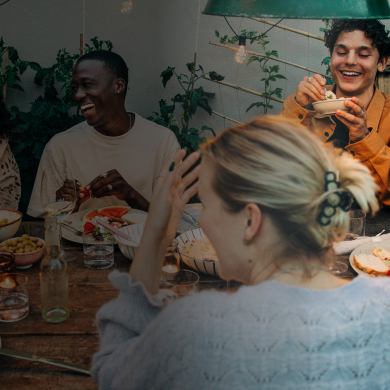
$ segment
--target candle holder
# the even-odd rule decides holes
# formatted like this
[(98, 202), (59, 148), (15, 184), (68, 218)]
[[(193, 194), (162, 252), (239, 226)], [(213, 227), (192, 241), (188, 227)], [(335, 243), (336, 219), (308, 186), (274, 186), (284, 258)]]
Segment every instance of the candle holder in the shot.
[(27, 287), (27, 277), (21, 274), (13, 273), (4, 273), (0, 275), (0, 322), (14, 322), (23, 319), (28, 315), (29, 309), (29, 299)]
[(15, 265), (15, 257), (13, 253), (2, 251), (0, 251), (0, 274), (5, 273), (9, 273), (13, 271), (14, 271)]
[(174, 280), (179, 273), (180, 269), (180, 257), (177, 251), (177, 246), (178, 244), (177, 240), (174, 240), (171, 246), (167, 248), (162, 269), (162, 278), (165, 280)]

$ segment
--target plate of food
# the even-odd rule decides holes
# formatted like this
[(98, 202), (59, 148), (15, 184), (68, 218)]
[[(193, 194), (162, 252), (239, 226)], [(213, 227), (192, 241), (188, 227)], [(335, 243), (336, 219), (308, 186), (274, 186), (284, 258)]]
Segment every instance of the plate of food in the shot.
[[(104, 235), (113, 235), (110, 231), (97, 224), (96, 219), (97, 217), (102, 219), (106, 222), (119, 229), (124, 226), (135, 224), (145, 223), (148, 213), (141, 210), (134, 209), (128, 206), (105, 206), (105, 207), (80, 211), (70, 215), (63, 220), (63, 224), (82, 232), (92, 232), (93, 230), (98, 231)], [(83, 243), (83, 238), (70, 229), (63, 225), (62, 230), (62, 237), (70, 241), (78, 243)]]
[(373, 277), (382, 276), (390, 276), (390, 242), (383, 241), (379, 243), (372, 243), (365, 244), (355, 249), (350, 255), (349, 261), (353, 269), (359, 274), (365, 274)]
[(219, 261), (215, 250), (211, 243), (204, 233), (202, 229), (198, 228), (186, 232), (175, 238), (178, 242), (178, 250), (182, 261), (187, 265), (197, 271), (215, 276), (219, 276)]
[(316, 112), (322, 115), (334, 115), (337, 110), (342, 110), (348, 112), (352, 110), (343, 103), (347, 100), (351, 100), (351, 98), (343, 98), (345, 97), (337, 98), (336, 95), (331, 91), (326, 91), (325, 95), (325, 99), (317, 102), (313, 102), (313, 106)]

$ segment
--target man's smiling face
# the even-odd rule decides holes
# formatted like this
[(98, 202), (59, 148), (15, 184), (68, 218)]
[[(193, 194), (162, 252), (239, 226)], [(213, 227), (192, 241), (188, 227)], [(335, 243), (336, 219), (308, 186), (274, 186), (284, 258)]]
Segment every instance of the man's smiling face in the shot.
[(387, 62), (387, 57), (379, 61), (379, 53), (377, 48), (372, 44), (372, 40), (366, 37), (364, 32), (360, 30), (356, 30), (351, 32), (342, 31), (339, 36), (334, 47), (330, 62), (330, 66), (332, 77), (337, 85), (337, 96), (352, 97), (352, 96), (361, 97), (373, 93), (375, 78), (378, 70), (383, 71)]
[(74, 97), (89, 125), (95, 127), (104, 126), (114, 119), (117, 111), (117, 106), (119, 102), (116, 94), (117, 90), (116, 81), (116, 77), (105, 67), (103, 62), (96, 60), (83, 60), (74, 68), (71, 86), (73, 90)]

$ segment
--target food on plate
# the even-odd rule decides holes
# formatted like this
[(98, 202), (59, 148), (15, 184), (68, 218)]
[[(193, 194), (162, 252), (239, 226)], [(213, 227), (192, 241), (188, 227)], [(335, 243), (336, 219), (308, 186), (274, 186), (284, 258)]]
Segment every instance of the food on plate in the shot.
[(89, 232), (94, 230), (95, 229), (95, 225), (91, 224), (93, 223), (87, 222), (86, 222), (84, 226), (84, 234), (88, 233)]
[(100, 217), (104, 217), (104, 216), (108, 217), (112, 219), (119, 218), (126, 214), (130, 211), (131, 207), (123, 206), (107, 206), (109, 207), (105, 207), (97, 209), (87, 211), (82, 217), (82, 221), (85, 222), (89, 220), (93, 220), (96, 216)]
[(326, 91), (325, 94), (325, 99), (323, 100), (326, 100), (337, 99), (336, 94), (331, 91)]
[(113, 234), (109, 230), (103, 227), (97, 223), (96, 218), (101, 218), (105, 222), (119, 229), (124, 226), (131, 225), (135, 223), (123, 218), (122, 217), (130, 211), (131, 207), (125, 206), (109, 206), (98, 209), (90, 210), (85, 213), (82, 217), (82, 221), (81, 226), (84, 230), (84, 233), (88, 233), (97, 236), (108, 236)]
[(196, 238), (192, 240), (187, 240), (185, 244), (181, 248), (181, 252), (186, 255), (192, 258), (207, 261), (219, 261), (215, 250), (208, 238), (205, 236), (200, 238)]
[(10, 239), (4, 242), (0, 245), (1, 250), (17, 254), (34, 252), (39, 250), (43, 248), (43, 243), (39, 239), (35, 237), (31, 237), (25, 233), (23, 236), (18, 238)]
[(108, 217), (112, 219), (117, 218), (119, 218), (126, 214), (130, 211), (131, 207), (123, 206), (109, 206), (102, 208), (98, 209), (98, 213), (102, 216), (104, 216)]
[(4, 219), (0, 220), (0, 226), (6, 225), (8, 222), (8, 218), (2, 218)]
[(373, 255), (378, 257), (383, 260), (390, 260), (390, 253), (389, 251), (385, 249), (380, 247), (376, 247), (373, 251)]
[(359, 254), (354, 256), (354, 262), (356, 267), (371, 275), (381, 275), (385, 276), (389, 273), (389, 268), (382, 259), (374, 255)]

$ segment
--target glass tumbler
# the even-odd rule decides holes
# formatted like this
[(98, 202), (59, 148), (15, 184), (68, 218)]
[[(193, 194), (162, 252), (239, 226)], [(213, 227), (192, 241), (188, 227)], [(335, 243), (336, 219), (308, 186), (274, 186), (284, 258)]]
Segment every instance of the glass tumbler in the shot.
[(27, 287), (27, 277), (21, 274), (15, 273), (4, 273), (0, 275), (0, 322), (14, 322), (25, 318), (29, 312), (29, 297)]
[(97, 237), (87, 234), (83, 234), (83, 240), (84, 262), (87, 267), (94, 269), (103, 269), (111, 267), (114, 263), (114, 239), (112, 236), (104, 237)]

